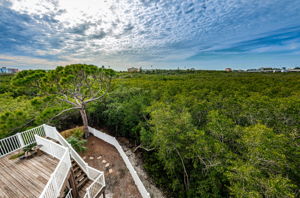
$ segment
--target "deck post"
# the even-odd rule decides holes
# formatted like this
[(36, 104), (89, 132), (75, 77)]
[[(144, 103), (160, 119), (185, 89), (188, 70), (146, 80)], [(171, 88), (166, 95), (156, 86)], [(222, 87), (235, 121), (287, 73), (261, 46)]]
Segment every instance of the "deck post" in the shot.
[(103, 198), (105, 198), (105, 188), (104, 186), (103, 193)]
[(71, 187), (73, 190), (71, 193), (72, 193), (73, 197), (78, 197), (79, 195), (78, 196), (78, 191), (75, 181), (74, 174), (72, 168), (70, 170), (69, 183)]
[(25, 145), (23, 139), (21, 135), (21, 133), (17, 133), (17, 137), (20, 143), (21, 148), (23, 148)]
[(48, 133), (47, 126), (46, 124), (41, 125), (43, 126), (43, 129), (45, 133), (46, 138), (47, 137), (49, 137)]

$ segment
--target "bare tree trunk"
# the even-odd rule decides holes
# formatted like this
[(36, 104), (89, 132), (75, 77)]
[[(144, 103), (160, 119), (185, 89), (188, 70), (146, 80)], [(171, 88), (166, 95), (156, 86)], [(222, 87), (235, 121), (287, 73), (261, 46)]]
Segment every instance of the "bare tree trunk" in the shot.
[(189, 190), (189, 177), (184, 163), (183, 159), (180, 154), (178, 150), (175, 148), (175, 149), (177, 153), (180, 158), (184, 172), (184, 182), (186, 190)]
[(85, 107), (83, 107), (80, 109), (80, 113), (82, 118), (83, 124), (84, 136), (85, 140), (89, 135), (88, 126), (88, 120), (87, 115), (85, 109)]

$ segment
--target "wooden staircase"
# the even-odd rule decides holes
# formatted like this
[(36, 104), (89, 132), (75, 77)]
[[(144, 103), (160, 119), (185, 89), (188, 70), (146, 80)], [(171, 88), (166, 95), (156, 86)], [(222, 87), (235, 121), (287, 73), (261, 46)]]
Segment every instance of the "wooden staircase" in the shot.
[[(72, 165), (71, 170), (74, 183), (75, 187), (72, 187), (75, 188), (76, 186), (76, 195), (73, 195), (74, 198), (74, 196), (78, 198), (83, 198), (86, 193), (87, 188), (93, 183), (93, 181), (89, 179), (87, 175), (81, 168), (73, 158), (71, 158), (71, 163)], [(62, 145), (56, 140), (48, 137), (46, 138), (56, 143)], [(73, 189), (74, 192), (75, 189)], [(65, 190), (65, 187), (64, 188)]]
[(81, 191), (80, 189), (78, 193), (80, 198), (83, 198), (86, 193), (86, 189), (93, 183), (90, 179), (81, 189)]
[(72, 170), (75, 182), (75, 184), (77, 188), (78, 192), (79, 191), (90, 181), (87, 175), (86, 174), (80, 167), (76, 162), (76, 161), (72, 159), (71, 161), (72, 163)]
[[(86, 174), (80, 167), (74, 159), (71, 159), (72, 167), (71, 169), (73, 176), (76, 188), (77, 188), (77, 192), (78, 198), (84, 198), (85, 195), (87, 191), (87, 189), (93, 182), (94, 181), (90, 180)], [(100, 191), (96, 197), (100, 197), (102, 193), (103, 194), (103, 198), (105, 198), (105, 188), (101, 191)]]

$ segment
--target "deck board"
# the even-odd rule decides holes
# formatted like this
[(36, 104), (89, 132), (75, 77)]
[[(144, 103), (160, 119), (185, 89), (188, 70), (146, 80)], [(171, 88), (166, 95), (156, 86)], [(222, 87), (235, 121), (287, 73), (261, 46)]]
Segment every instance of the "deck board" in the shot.
[(40, 156), (35, 156), (31, 159), (19, 160), (20, 159), (11, 160), (9, 159), (10, 155), (0, 158), (0, 198), (12, 198), (10, 197), (19, 198), (32, 198), (39, 197), (50, 177), (53, 172), (58, 164), (58, 160), (44, 153)]

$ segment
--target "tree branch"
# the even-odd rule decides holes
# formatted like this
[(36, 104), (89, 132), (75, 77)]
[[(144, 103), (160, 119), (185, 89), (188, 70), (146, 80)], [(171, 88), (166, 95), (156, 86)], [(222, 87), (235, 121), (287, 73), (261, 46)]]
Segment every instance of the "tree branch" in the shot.
[(103, 97), (107, 94), (108, 90), (106, 90), (104, 94), (98, 97), (89, 99), (90, 100), (84, 101), (84, 104), (86, 104), (93, 101), (98, 100)]
[(53, 120), (55, 118), (68, 111), (76, 109), (80, 109), (80, 107), (71, 107), (73, 108), (66, 109), (62, 111), (47, 121), (49, 122)]
[(68, 100), (59, 98), (58, 99), (62, 101), (70, 104), (76, 107), (78, 107), (78, 105)]
[(156, 148), (150, 148), (150, 149), (143, 147), (140, 143), (140, 145), (136, 147), (133, 151), (134, 152), (136, 152), (139, 148), (145, 150), (149, 152), (150, 151), (154, 150)]
[(175, 150), (177, 153), (181, 161), (184, 172), (184, 181), (187, 191), (189, 188), (189, 177), (187, 172), (186, 169), (184, 162), (178, 150), (177, 149), (176, 147)]

